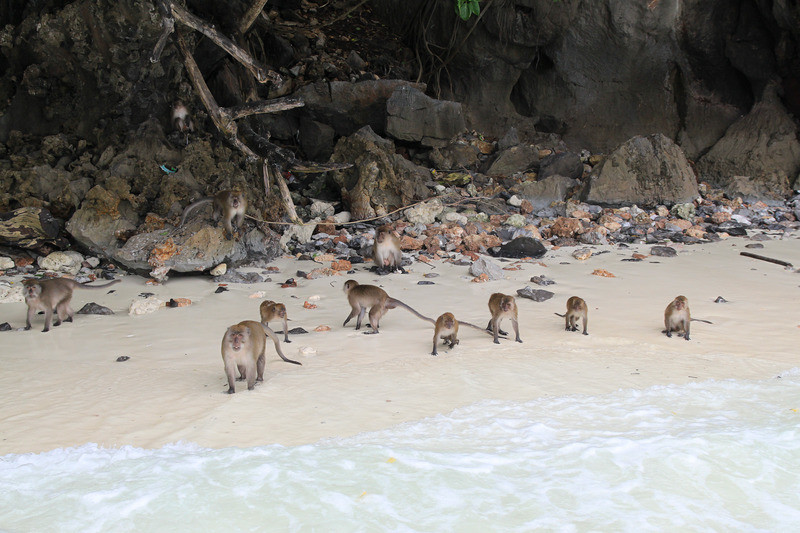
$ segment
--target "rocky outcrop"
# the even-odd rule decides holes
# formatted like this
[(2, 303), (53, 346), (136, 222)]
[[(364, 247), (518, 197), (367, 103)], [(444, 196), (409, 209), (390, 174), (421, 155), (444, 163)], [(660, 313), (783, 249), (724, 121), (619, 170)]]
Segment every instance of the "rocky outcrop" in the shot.
[(393, 141), (377, 136), (368, 125), (349, 137), (340, 139), (331, 158), (332, 162), (351, 162), (355, 165), (351, 168), (333, 173), (333, 178), (341, 191), (343, 202), (355, 219), (359, 219), (385, 215), (392, 210), (426, 198), (430, 195), (426, 183), (430, 178), (430, 171), (395, 153)]
[(524, 199), (529, 201), (535, 211), (548, 207), (554, 202), (559, 202), (565, 199), (570, 188), (575, 186), (580, 182), (571, 178), (555, 175), (540, 181), (530, 180), (523, 181), (522, 183), (511, 188), (511, 192)]
[(789, 116), (777, 96), (775, 87), (771, 86), (765, 93), (764, 99), (755, 105), (749, 113), (734, 123), (708, 153), (698, 161), (698, 172), (704, 179), (726, 191), (731, 196), (742, 196), (748, 202), (760, 200), (771, 202), (781, 200), (790, 193), (792, 183), (800, 171), (800, 143), (798, 139), (798, 128), (794, 119)]
[(695, 175), (683, 153), (678, 146), (661, 133), (644, 137), (637, 136), (624, 143), (608, 156), (606, 160), (593, 170), (585, 196), (587, 202), (604, 205), (630, 205), (634, 204), (652, 206), (659, 204), (669, 205), (690, 201), (699, 195)]
[(428, 97), (421, 90), (408, 86), (399, 86), (386, 103), (386, 130), (389, 135), (398, 140), (418, 142), (424, 146), (435, 147), (443, 147), (455, 136), (465, 131), (466, 127), (461, 104), (456, 102), (438, 100)]

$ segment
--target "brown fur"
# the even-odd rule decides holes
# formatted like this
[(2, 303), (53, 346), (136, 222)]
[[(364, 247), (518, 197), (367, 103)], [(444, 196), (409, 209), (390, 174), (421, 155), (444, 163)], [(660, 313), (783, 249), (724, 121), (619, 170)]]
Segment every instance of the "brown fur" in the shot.
[(270, 300), (266, 300), (260, 304), (261, 323), (268, 326), (269, 322), (276, 320), (282, 320), (284, 331), (284, 342), (289, 343), (291, 342), (288, 337), (288, 319), (285, 305), (281, 303), (277, 303)]
[(360, 329), (364, 316), (369, 308), (369, 324), (373, 331), (370, 333), (379, 333), (379, 323), (381, 318), (388, 310), (398, 307), (403, 308), (420, 318), (435, 325), (434, 320), (421, 314), (406, 304), (389, 296), (383, 289), (372, 285), (360, 285), (356, 280), (348, 280), (344, 285), (344, 290), (352, 310), (343, 323), (344, 327), (352, 318), (357, 316), (356, 330)]
[(519, 333), (518, 322), (518, 312), (516, 303), (514, 297), (500, 293), (495, 293), (490, 296), (488, 304), (491, 315), (489, 322), (486, 329), (492, 332), (494, 337), (494, 343), (499, 344), (498, 335), (507, 335), (507, 333), (501, 330), (499, 326), (502, 319), (507, 318), (511, 320), (516, 336), (515, 341), (522, 343)]
[(233, 238), (234, 235), (232, 223), (235, 219), (237, 229), (241, 229), (247, 207), (247, 201), (243, 193), (237, 189), (220, 191), (212, 197), (207, 197), (192, 203), (184, 209), (179, 226), (183, 226), (189, 213), (194, 209), (202, 204), (209, 203), (213, 203), (213, 217), (215, 221), (222, 217), (222, 222), (228, 238)]
[(585, 302), (581, 297), (573, 296), (568, 299), (566, 306), (566, 313), (564, 314), (554, 313), (558, 316), (565, 317), (565, 331), (577, 331), (577, 323), (579, 319), (582, 320), (583, 328), (583, 334), (588, 335), (587, 329), (588, 323), (588, 308)]
[(31, 329), (31, 320), (37, 311), (45, 311), (45, 324), (43, 332), (49, 332), (54, 311), (56, 312), (56, 321), (51, 325), (59, 326), (62, 321), (69, 322), (73, 321), (74, 312), (70, 306), (73, 290), (77, 288), (94, 289), (101, 289), (120, 282), (119, 279), (100, 285), (93, 286), (79, 283), (73, 280), (65, 278), (55, 278), (43, 280), (28, 279), (23, 282), (25, 299), (28, 309), (25, 330)]
[(676, 297), (666, 308), (664, 314), (665, 330), (663, 331), (668, 337), (672, 337), (672, 332), (683, 332), (683, 336), (687, 341), (690, 340), (690, 327), (691, 317), (687, 298), (681, 295)]
[(193, 132), (194, 130), (193, 122), (190, 114), (187, 108), (182, 101), (178, 100), (173, 105), (171, 116), (173, 128), (177, 131), (184, 133), (189, 132)]
[(433, 349), (431, 355), (438, 356), (437, 345), (439, 339), (443, 339), (445, 344), (449, 344), (449, 347), (452, 348), (459, 343), (457, 336), (458, 335), (459, 323), (452, 313), (446, 312), (438, 317), (435, 323), (435, 328), (433, 340)]
[(379, 229), (375, 239), (373, 258), (379, 269), (383, 269), (391, 272), (396, 270), (401, 267), (402, 256), (399, 239), (395, 235), (389, 228), (385, 227)]
[(221, 353), (229, 388), (227, 392), (231, 394), (235, 393), (235, 373), (237, 369), (240, 375), (239, 380), (246, 380), (248, 390), (253, 390), (256, 381), (263, 381), (263, 375), (265, 364), (265, 355), (266, 337), (259, 322), (251, 321), (243, 321), (228, 328), (222, 340)]

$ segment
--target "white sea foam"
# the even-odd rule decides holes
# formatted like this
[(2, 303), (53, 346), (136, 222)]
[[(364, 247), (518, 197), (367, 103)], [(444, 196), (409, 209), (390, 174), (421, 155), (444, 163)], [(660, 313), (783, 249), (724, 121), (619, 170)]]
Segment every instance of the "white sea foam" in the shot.
[(0, 458), (0, 529), (12, 531), (476, 531), (640, 531), (644, 530), (741, 531), (789, 531), (800, 526), (800, 372), (793, 371), (766, 381), (724, 381), (620, 391), (607, 395), (546, 398), (524, 403), (487, 401), (388, 430), (289, 448), (275, 446), (213, 450), (183, 443), (152, 450), (132, 448), (106, 449), (91, 445), (39, 454), (8, 455)]

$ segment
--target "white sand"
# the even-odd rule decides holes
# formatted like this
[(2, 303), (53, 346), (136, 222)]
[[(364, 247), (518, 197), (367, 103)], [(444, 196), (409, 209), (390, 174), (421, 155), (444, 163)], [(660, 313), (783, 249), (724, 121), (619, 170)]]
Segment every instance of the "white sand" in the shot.
[[(229, 285), (230, 291), (215, 295), (216, 284), (203, 277), (174, 278), (162, 286), (145, 286), (143, 278), (128, 275), (111, 296), (104, 291), (75, 291), (73, 306), (77, 310), (91, 300), (114, 309), (115, 316), (76, 315), (75, 321), (41, 334), (43, 316), (37, 316), (31, 331), (0, 332), (0, 454), (44, 451), (91, 442), (108, 447), (131, 445), (153, 449), (178, 440), (213, 447), (299, 444), (375, 430), (451, 410), (484, 399), (527, 400), (545, 396), (604, 393), (613, 390), (712, 379), (763, 379), (800, 365), (800, 274), (780, 266), (740, 256), (749, 239), (733, 238), (719, 243), (689, 246), (673, 245), (680, 253), (674, 258), (651, 257), (641, 262), (621, 262), (635, 252), (648, 253), (649, 245), (595, 248), (609, 251), (582, 262), (571, 258), (572, 247), (549, 252), (541, 262), (524, 263), (504, 281), (470, 283), (468, 268), (437, 261), (433, 268), (417, 262), (407, 275), (375, 276), (358, 264), (356, 275), (300, 281), (297, 288), (281, 289), (277, 283), (317, 264), (281, 258), (271, 282), (254, 285)], [(487, 300), (492, 292), (514, 293), (542, 273), (558, 283), (547, 287), (556, 296), (543, 304), (517, 297), (523, 345), (505, 339), (495, 346), (488, 335), (464, 327), (456, 349), (439, 348), (439, 357), (431, 357), (432, 327), (401, 309), (391, 311), (382, 319), (380, 335), (364, 335), (340, 324), (350, 311), (340, 287), (347, 278), (382, 286), (391, 295), (433, 318), (448, 310), (460, 318), (484, 326), (488, 319)], [(239, 381), (236, 394), (228, 396), (219, 344), (228, 325), (257, 317), (260, 300), (248, 297), (257, 290), (287, 305), (291, 327), (304, 327), (310, 334), (291, 336), (292, 343), (283, 345), (286, 356), (302, 361), (302, 367), (280, 361), (269, 342), (265, 380), (251, 392)], [(664, 307), (679, 293), (688, 296), (693, 316), (713, 321), (713, 325), (693, 322), (692, 341), (662, 335)], [(128, 304), (139, 292), (155, 292), (160, 298), (187, 297), (195, 303), (189, 308), (163, 309), (146, 316), (128, 316)], [(590, 304), (589, 336), (564, 331), (561, 314), (570, 295), (580, 295)], [(754, 252), (800, 265), (800, 241), (797, 235), (765, 242), (765, 248)], [(25, 303), (0, 304), (0, 319), (18, 329), (25, 325)], [(429, 272), (439, 273), (432, 286), (416, 285)], [(303, 309), (304, 300), (319, 294), (318, 309)], [(613, 272), (615, 279), (590, 275), (597, 268)], [(303, 347), (316, 349), (316, 355), (300, 355)], [(330, 332), (313, 332), (318, 325), (330, 325)], [(115, 362), (122, 354), (131, 357), (127, 362)], [(730, 303), (713, 303), (721, 295)]]

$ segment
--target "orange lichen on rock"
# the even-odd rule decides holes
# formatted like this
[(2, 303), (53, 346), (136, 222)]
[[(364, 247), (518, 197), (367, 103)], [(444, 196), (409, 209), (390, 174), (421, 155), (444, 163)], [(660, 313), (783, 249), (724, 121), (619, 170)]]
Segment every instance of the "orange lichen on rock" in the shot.
[(592, 276), (593, 275), (604, 277), (608, 277), (612, 278), (616, 277), (614, 274), (606, 270), (602, 269), (596, 269), (592, 272)]
[(316, 309), (318, 305), (310, 303), (309, 301), (305, 301), (303, 305), (304, 308), (309, 309)]
[(331, 330), (331, 327), (326, 325), (320, 325), (315, 328), (314, 331), (319, 332), (326, 332)]

